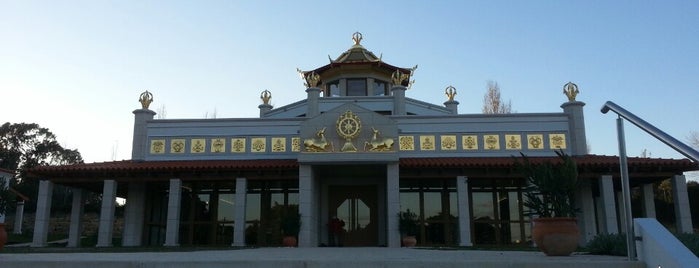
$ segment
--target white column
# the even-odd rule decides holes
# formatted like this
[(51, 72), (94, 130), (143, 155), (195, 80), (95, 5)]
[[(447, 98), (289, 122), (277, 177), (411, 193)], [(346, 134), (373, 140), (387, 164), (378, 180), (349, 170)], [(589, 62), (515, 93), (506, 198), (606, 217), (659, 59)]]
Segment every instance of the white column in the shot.
[(80, 247), (80, 240), (83, 229), (83, 223), (81, 219), (84, 213), (85, 191), (81, 189), (77, 188), (72, 188), (72, 203), (70, 220), (69, 235), (67, 243), (67, 247)]
[(611, 234), (619, 233), (616, 214), (616, 207), (613, 182), (611, 175), (602, 175), (599, 180), (600, 193), (600, 197), (602, 204), (602, 210), (603, 215), (602, 220), (602, 229), (601, 231)]
[(579, 185), (578, 191), (576, 191), (576, 201), (577, 207), (579, 207), (581, 211), (577, 214), (578, 222), (582, 236), (580, 241), (581, 247), (594, 238), (597, 233), (595, 221), (595, 210), (591, 182), (586, 179), (581, 179)]
[(468, 195), (468, 178), (465, 176), (457, 176), (457, 198), (458, 218), (459, 230), (460, 246), (471, 246), (473, 245), (471, 237), (471, 227), (470, 220), (471, 222), (470, 209), (470, 201)]
[(117, 183), (113, 180), (105, 180), (103, 186), (102, 203), (98, 231), (98, 239), (96, 247), (109, 247), (113, 246), (112, 242), (113, 234), (113, 229), (115, 217), (114, 213), (116, 204), (115, 200), (116, 198)]
[(31, 247), (44, 247), (47, 245), (47, 241), (50, 218), (51, 203), (53, 188), (53, 183), (47, 180), (41, 180), (39, 183), (39, 190), (37, 198), (37, 205), (35, 219), (33, 239)]
[(23, 223), (23, 219), (24, 207), (25, 203), (24, 200), (21, 200), (17, 202), (15, 218), (15, 221), (13, 229), (13, 234), (22, 234)]
[(396, 248), (401, 246), (401, 238), (399, 226), (400, 198), (399, 179), (400, 181), (399, 167), (399, 163), (392, 163), (387, 165), (386, 202), (387, 200), (387, 225), (388, 247)]
[(234, 229), (233, 242), (232, 246), (236, 246), (241, 247), (245, 246), (246, 209), (246, 202), (247, 182), (247, 178), (236, 178), (235, 201)]
[(677, 232), (682, 233), (693, 233), (692, 221), (687, 189), (686, 179), (684, 175), (676, 175), (671, 178), (672, 186), (672, 193), (674, 204), (675, 211), (676, 223)]
[(146, 193), (146, 184), (143, 182), (129, 182), (124, 214), (124, 227), (122, 237), (122, 246), (141, 246), (142, 242), (142, 239), (144, 220)]
[(299, 211), (301, 215), (301, 226), (298, 239), (299, 247), (313, 247), (317, 246), (318, 237), (317, 212), (316, 196), (316, 185), (314, 176), (311, 165), (299, 165)]
[(179, 246), (179, 226), (180, 220), (181, 198), (181, 185), (182, 183), (180, 179), (170, 179), (169, 195), (168, 202), (167, 218), (166, 227), (166, 236), (164, 246)]
[(651, 182), (647, 184), (643, 184), (642, 189), (644, 216), (646, 218), (656, 218), (655, 201), (654, 190), (654, 186)]

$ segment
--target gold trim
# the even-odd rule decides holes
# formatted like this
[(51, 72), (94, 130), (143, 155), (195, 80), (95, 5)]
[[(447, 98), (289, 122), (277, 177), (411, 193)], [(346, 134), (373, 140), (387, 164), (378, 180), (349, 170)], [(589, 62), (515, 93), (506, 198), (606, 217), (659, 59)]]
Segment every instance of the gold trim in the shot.
[(463, 136), (462, 137), (462, 146), (463, 150), (478, 150), (478, 136), (476, 135), (465, 135)]
[(361, 133), (362, 125), (360, 118), (356, 115), (350, 110), (347, 110), (345, 113), (339, 116), (336, 122), (336, 131), (339, 136), (345, 139), (345, 143), (340, 151), (345, 152), (356, 152), (357, 150), (355, 146), (351, 140), (355, 138)]
[(413, 136), (399, 136), (399, 150), (402, 151), (414, 151), (415, 149), (414, 144), (415, 144)]
[(185, 147), (186, 143), (185, 139), (172, 139), (170, 142), (170, 153), (178, 154), (182, 154), (185, 153)]
[(457, 149), (456, 135), (443, 135), (441, 136), (440, 137), (440, 142), (441, 150), (452, 151)]
[(151, 140), (150, 149), (150, 154), (164, 154), (165, 152), (165, 140), (163, 139), (154, 139), (156, 140)]
[(232, 138), (231, 141), (231, 152), (234, 153), (245, 153), (246, 151), (246, 138), (242, 137), (240, 138)]

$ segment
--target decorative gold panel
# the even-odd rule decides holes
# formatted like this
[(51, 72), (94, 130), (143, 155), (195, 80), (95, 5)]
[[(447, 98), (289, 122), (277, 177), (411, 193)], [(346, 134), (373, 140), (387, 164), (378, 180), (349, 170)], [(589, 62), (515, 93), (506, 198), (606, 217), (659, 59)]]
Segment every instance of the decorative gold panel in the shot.
[(404, 151), (412, 151), (415, 149), (414, 146), (414, 137), (412, 136), (400, 136), (399, 139), (399, 150)]
[(165, 140), (163, 139), (159, 139), (155, 140), (151, 140), (150, 151), (151, 154), (163, 154), (165, 151)]
[(490, 134), (488, 135), (484, 135), (483, 139), (485, 144), (484, 147), (487, 150), (500, 150), (499, 135), (495, 134)]
[(271, 139), (272, 145), (272, 152), (285, 152), (287, 151), (286, 146), (286, 138), (282, 137), (274, 137)]
[(291, 151), (294, 152), (300, 152), (301, 148), (300, 142), (301, 144), (301, 139), (298, 137), (294, 137), (292, 138), (291, 139)]
[(507, 134), (505, 135), (506, 143), (506, 149), (511, 150), (522, 150), (521, 135), (511, 134)]
[(190, 152), (193, 153), (204, 153), (205, 151), (206, 140), (204, 139), (192, 139), (191, 141)]
[(215, 153), (224, 153), (226, 150), (226, 140), (222, 138), (214, 138), (216, 139), (211, 139), (211, 145), (210, 152)]
[(266, 152), (266, 138), (262, 137), (257, 137), (259, 138), (251, 138), (251, 152), (257, 153), (262, 152)]
[(234, 153), (245, 153), (246, 151), (246, 138), (232, 138), (231, 141), (231, 152)]
[(442, 135), (441, 137), (440, 135), (441, 146), (441, 150), (456, 150), (457, 148), (456, 135)]
[(565, 134), (549, 134), (549, 138), (550, 148), (553, 149), (566, 149), (566, 139)]
[(543, 135), (541, 134), (528, 134), (527, 137), (528, 146), (527, 148), (531, 150), (543, 149), (544, 148), (543, 141)]
[(476, 135), (466, 135), (462, 136), (462, 144), (463, 150), (477, 150), (478, 148), (478, 140)]
[(424, 136), (420, 136), (420, 149), (422, 150), (431, 151), (435, 150), (435, 136), (431, 135), (428, 135)]
[(170, 153), (174, 153), (178, 154), (186, 152), (185, 151), (185, 139), (172, 139), (170, 142)]

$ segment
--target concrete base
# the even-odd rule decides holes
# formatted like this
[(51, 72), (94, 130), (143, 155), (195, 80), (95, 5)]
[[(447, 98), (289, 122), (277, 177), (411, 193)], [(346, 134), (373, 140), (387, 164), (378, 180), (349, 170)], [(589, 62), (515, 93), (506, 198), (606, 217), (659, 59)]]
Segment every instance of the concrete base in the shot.
[(141, 268), (156, 267), (246, 267), (253, 268), (272, 267), (276, 268), (289, 267), (338, 268), (373, 267), (392, 268), (415, 267), (446, 268), (467, 267), (535, 267), (539, 268), (554, 267), (637, 268), (646, 266), (641, 262), (628, 262), (625, 257), (582, 255), (575, 255), (568, 257), (546, 257), (543, 253), (531, 251), (491, 251), (412, 249), (403, 248), (260, 248), (250, 249), (211, 251), (180, 252), (108, 253), (68, 253), (0, 254), (0, 260), (3, 268), (50, 267), (62, 268), (97, 267), (103, 268), (118, 267), (137, 267)]

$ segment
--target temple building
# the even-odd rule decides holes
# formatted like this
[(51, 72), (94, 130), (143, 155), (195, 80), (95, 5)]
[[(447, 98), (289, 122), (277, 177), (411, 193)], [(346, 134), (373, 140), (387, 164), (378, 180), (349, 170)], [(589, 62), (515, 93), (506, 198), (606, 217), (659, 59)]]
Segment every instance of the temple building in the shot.
[[(261, 92), (258, 118), (176, 119), (154, 119), (155, 112), (149, 109), (154, 95), (146, 91), (140, 97), (141, 108), (134, 110), (132, 160), (34, 168), (30, 176), (41, 181), (32, 246), (47, 246), (52, 186), (58, 184), (74, 187), (69, 246), (79, 246), (85, 191), (99, 192), (103, 195), (97, 247), (113, 246), (116, 197), (126, 199), (121, 245), (126, 246), (183, 246), (196, 245), (281, 246), (285, 218), (290, 212), (300, 214), (299, 247), (313, 247), (332, 245), (401, 247), (398, 213), (410, 210), (418, 219), (417, 242), (421, 246), (531, 245), (530, 219), (523, 205), (523, 193), (528, 185), (525, 177), (516, 170), (513, 156), (523, 153), (536, 162), (554, 161), (558, 150), (574, 157), (579, 171), (579, 186), (576, 199), (580, 212), (577, 218), (584, 242), (601, 233), (623, 232), (619, 157), (587, 154), (584, 102), (576, 100), (579, 89), (574, 83), (565, 83), (561, 110), (553, 112), (500, 114), (459, 114), (457, 92), (452, 86), (445, 88), (446, 101), (439, 106), (406, 96), (417, 67), (397, 67), (385, 62), (363, 46), (361, 33), (354, 33), (352, 46), (326, 65), (307, 71), (298, 70), (305, 85), (306, 98), (276, 109), (270, 103), (272, 92)], [(697, 164), (685, 159), (628, 158), (631, 186), (642, 188), (644, 207), (642, 217), (655, 217), (652, 183), (669, 178), (673, 181), (678, 231), (691, 231), (692, 226), (683, 171), (697, 170)], [(338, 233), (335, 217), (344, 223)]]

